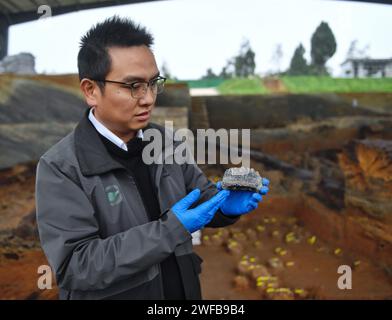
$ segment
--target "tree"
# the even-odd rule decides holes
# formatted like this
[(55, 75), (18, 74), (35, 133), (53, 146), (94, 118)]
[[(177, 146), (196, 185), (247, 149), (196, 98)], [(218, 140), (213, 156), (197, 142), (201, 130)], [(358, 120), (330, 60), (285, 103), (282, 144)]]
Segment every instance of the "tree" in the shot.
[(225, 66), (222, 69), (219, 75), (220, 78), (228, 79), (233, 77), (235, 72), (234, 63), (234, 58), (232, 58), (227, 61)]
[(351, 40), (350, 46), (348, 50), (346, 55), (346, 59), (352, 59), (356, 57), (357, 53), (357, 45), (358, 41), (356, 39), (352, 41)]
[(329, 26), (327, 22), (321, 22), (313, 34), (311, 38), (311, 53), (312, 63), (311, 61), (312, 68), (316, 74), (327, 74), (327, 71), (325, 65), (328, 59), (332, 57), (336, 51), (336, 41), (332, 31)]
[(275, 68), (276, 66), (276, 73), (280, 73), (280, 71), (281, 61), (283, 57), (283, 53), (282, 46), (281, 44), (277, 44), (272, 55), (271, 60), (271, 61)]
[(251, 49), (250, 44), (248, 40), (244, 40), (242, 44), (241, 45), (239, 54), (235, 57), (234, 58), (234, 70), (235, 76), (240, 77), (248, 77), (252, 75), (254, 75), (255, 69), (255, 54), (253, 50)]
[(362, 48), (363, 49), (358, 48), (358, 40), (354, 39), (356, 40), (351, 41), (350, 46), (346, 55), (346, 60), (350, 59), (367, 58), (368, 56), (368, 51), (370, 48), (369, 44)]
[(204, 79), (224, 78), (225, 79), (235, 77), (247, 77), (251, 76), (255, 74), (255, 54), (251, 48), (248, 40), (244, 40), (241, 45), (240, 50), (237, 56), (235, 56), (227, 61), (226, 65), (222, 69), (218, 76), (213, 72), (211, 68), (207, 69), (207, 73), (201, 78)]
[(229, 79), (227, 78), (232, 78), (233, 74), (229, 71), (228, 70), (229, 67), (228, 66), (224, 66), (221, 71), (219, 75), (220, 78)]
[(168, 67), (167, 63), (164, 61), (161, 67), (160, 73), (161, 71), (162, 76), (166, 77), (168, 79), (174, 79), (171, 74)]
[(305, 75), (309, 73), (309, 68), (307, 63), (304, 57), (305, 50), (301, 42), (298, 47), (295, 50), (293, 56), (291, 60), (290, 65), (288, 72), (288, 74), (293, 75)]
[(211, 68), (208, 68), (206, 73), (207, 74), (203, 76), (202, 79), (213, 79), (217, 78), (217, 75), (213, 72)]

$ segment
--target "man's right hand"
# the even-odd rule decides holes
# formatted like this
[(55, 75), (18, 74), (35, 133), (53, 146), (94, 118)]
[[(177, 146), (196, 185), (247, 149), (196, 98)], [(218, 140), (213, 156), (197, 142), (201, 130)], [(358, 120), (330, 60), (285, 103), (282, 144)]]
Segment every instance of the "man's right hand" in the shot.
[(230, 193), (229, 191), (223, 190), (219, 192), (209, 200), (192, 209), (187, 209), (200, 198), (200, 189), (195, 189), (182, 199), (179, 201), (171, 208), (173, 212), (189, 232), (192, 233), (202, 228), (211, 221), (214, 215), (220, 206)]

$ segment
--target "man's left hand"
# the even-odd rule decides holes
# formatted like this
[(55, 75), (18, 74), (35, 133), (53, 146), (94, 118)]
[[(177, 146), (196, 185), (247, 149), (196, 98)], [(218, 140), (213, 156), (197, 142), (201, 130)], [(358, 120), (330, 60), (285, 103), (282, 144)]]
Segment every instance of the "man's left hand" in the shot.
[[(269, 184), (269, 180), (265, 178), (262, 178), (262, 185), (261, 189), (257, 192), (237, 190), (231, 190), (229, 195), (220, 207), (222, 213), (229, 216), (233, 216), (246, 214), (253, 210), (257, 208), (259, 202), (262, 201), (262, 195), (266, 195), (269, 190), (268, 186)], [(221, 181), (216, 184), (217, 189), (222, 191)]]

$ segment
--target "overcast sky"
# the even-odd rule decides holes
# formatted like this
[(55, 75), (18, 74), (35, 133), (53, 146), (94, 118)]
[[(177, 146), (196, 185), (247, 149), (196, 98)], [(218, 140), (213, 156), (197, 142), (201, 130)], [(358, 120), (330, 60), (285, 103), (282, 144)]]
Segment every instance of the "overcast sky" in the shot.
[(256, 72), (261, 74), (278, 67), (270, 60), (277, 44), (282, 44), (283, 56), (280, 69), (286, 69), (296, 46), (301, 42), (306, 50), (305, 57), (310, 60), (310, 37), (321, 21), (327, 22), (334, 33), (337, 43), (337, 51), (327, 65), (333, 69), (335, 76), (340, 74), (340, 65), (344, 60), (351, 41), (357, 39), (360, 47), (370, 46), (368, 53), (372, 58), (392, 58), (391, 32), (392, 28), (392, 5), (326, 0), (169, 0), (88, 10), (42, 19), (29, 22), (10, 27), (9, 55), (21, 52), (31, 52), (36, 58), (36, 72), (57, 73), (77, 73), (77, 55), (81, 36), (95, 23), (115, 14), (129, 17), (147, 27), (153, 34), (155, 38), (154, 52), (159, 66), (165, 61), (171, 73), (181, 79), (195, 79), (204, 75), (210, 66), (217, 74), (230, 58), (238, 53), (241, 42), (247, 38), (256, 54)]

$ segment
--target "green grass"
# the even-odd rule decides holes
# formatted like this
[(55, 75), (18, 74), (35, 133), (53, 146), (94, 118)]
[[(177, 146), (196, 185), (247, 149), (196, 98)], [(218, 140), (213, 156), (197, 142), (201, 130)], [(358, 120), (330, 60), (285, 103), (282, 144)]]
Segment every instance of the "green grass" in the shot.
[[(289, 93), (373, 93), (392, 93), (392, 78), (384, 78), (380, 79), (372, 78), (338, 78), (310, 76), (284, 76), (280, 78)], [(221, 94), (230, 95), (240, 95), (265, 94), (272, 93), (263, 84), (263, 80), (257, 77), (253, 78), (216, 79), (196, 80), (169, 81), (175, 83), (186, 83), (191, 88), (216, 88)]]
[(338, 93), (361, 92), (392, 92), (392, 78), (384, 78), (380, 79), (372, 78), (356, 78), (352, 79), (324, 77), (308, 76), (294, 76), (288, 77), (289, 76), (281, 78), (288, 91), (292, 93), (299, 93), (334, 92)]
[(267, 89), (263, 85), (261, 78), (254, 78), (250, 79), (246, 78), (236, 78), (234, 79), (230, 79), (226, 80), (217, 87), (217, 89), (221, 94), (232, 95), (264, 94), (268, 93)]
[(210, 88), (217, 87), (226, 80), (222, 79), (218, 78), (219, 79), (213, 79), (195, 80), (183, 80), (178, 82), (184, 82), (188, 84), (189, 88)]

